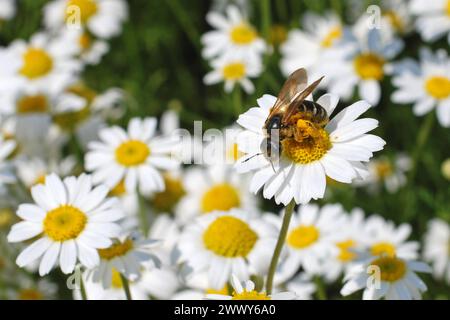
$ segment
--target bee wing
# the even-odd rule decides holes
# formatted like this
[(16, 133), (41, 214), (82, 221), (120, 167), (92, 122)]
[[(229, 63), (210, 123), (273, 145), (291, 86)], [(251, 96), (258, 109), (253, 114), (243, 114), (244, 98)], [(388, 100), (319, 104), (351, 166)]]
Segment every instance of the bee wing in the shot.
[(305, 89), (307, 85), (308, 80), (306, 71), (303, 67), (293, 72), (286, 81), (281, 89), (273, 108), (272, 108), (268, 118), (269, 119), (278, 111), (284, 106), (288, 106), (298, 93)]
[(300, 104), (314, 91), (324, 77), (323, 76), (317, 80), (310, 85), (300, 93), (296, 96), (294, 98), (290, 103), (287, 110), (286, 111), (283, 115), (282, 121), (281, 121), (283, 124), (289, 121), (290, 117), (296, 113), (298, 109), (297, 109)]

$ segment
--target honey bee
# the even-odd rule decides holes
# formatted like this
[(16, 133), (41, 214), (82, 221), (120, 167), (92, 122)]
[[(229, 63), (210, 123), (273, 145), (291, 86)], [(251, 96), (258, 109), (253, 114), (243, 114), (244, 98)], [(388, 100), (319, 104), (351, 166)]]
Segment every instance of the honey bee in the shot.
[(305, 100), (314, 90), (319, 84), (323, 77), (320, 78), (307, 87), (308, 80), (306, 71), (303, 67), (292, 73), (286, 81), (283, 86), (273, 107), (272, 107), (263, 127), (266, 133), (266, 137), (263, 142), (262, 148), (266, 153), (269, 158), (273, 158), (273, 151), (277, 149), (277, 155), (280, 155), (282, 151), (282, 143), (284, 139), (294, 139), (298, 142), (303, 142), (308, 139), (314, 139), (319, 129), (324, 127), (328, 122), (328, 116), (327, 112), (321, 105), (316, 102)]

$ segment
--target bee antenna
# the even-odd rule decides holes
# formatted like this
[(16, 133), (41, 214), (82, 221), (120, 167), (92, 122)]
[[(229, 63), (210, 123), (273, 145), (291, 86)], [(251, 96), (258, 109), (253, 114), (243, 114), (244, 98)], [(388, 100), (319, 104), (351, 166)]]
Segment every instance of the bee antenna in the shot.
[(250, 160), (259, 155), (264, 154), (262, 153), (259, 153), (255, 154), (252, 156), (248, 158), (241, 162), (244, 163)]

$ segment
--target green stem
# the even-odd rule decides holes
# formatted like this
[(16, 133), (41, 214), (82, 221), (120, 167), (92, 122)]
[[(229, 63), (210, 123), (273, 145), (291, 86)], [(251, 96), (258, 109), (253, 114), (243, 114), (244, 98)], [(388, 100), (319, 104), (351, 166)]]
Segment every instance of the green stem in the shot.
[(242, 112), (242, 99), (241, 92), (240, 88), (238, 84), (236, 84), (232, 93), (233, 103), (234, 111), (236, 116), (239, 116)]
[(71, 153), (76, 156), (77, 160), (83, 165), (84, 161), (83, 153), (84, 155), (83, 149), (80, 144), (76, 136), (75, 132), (71, 132), (70, 135), (69, 145)]
[(86, 289), (85, 286), (84, 282), (83, 277), (84, 276), (80, 275), (80, 291), (82, 299), (83, 300), (88, 300), (87, 297)]
[(327, 295), (324, 286), (323, 282), (320, 277), (316, 276), (314, 281), (316, 286), (316, 290), (317, 296), (319, 300), (327, 300)]
[(130, 292), (129, 282), (127, 278), (121, 273), (120, 274), (120, 275), (123, 287), (125, 294), (127, 300), (132, 300), (131, 291)]
[(261, 27), (262, 33), (265, 39), (269, 40), (270, 33), (271, 19), (271, 11), (270, 0), (262, 0), (260, 1), (261, 5), (261, 9), (262, 23)]
[(148, 234), (149, 228), (148, 217), (145, 203), (146, 201), (146, 199), (140, 194), (138, 194), (139, 214), (140, 222), (143, 234), (146, 237)]
[(282, 250), (287, 234), (289, 225), (294, 209), (295, 205), (295, 201), (293, 200), (286, 206), (282, 224), (279, 235), (274, 252), (270, 265), (268, 274), (267, 278), (266, 287), (267, 295), (270, 295), (272, 291), (274, 277), (280, 254)]

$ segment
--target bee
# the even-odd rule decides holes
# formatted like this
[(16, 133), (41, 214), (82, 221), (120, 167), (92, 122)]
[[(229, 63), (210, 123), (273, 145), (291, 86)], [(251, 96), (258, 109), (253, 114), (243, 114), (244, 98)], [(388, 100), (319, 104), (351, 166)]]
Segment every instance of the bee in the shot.
[(327, 112), (319, 103), (307, 100), (305, 100), (314, 90), (319, 84), (323, 78), (323, 76), (307, 87), (308, 79), (306, 69), (300, 68), (291, 74), (284, 84), (273, 107), (272, 107), (263, 127), (266, 136), (261, 147), (266, 153), (269, 158), (273, 158), (273, 151), (277, 150), (277, 155), (280, 155), (282, 151), (282, 141), (285, 139), (294, 139), (298, 142), (303, 142), (308, 139), (313, 139), (317, 133), (319, 128), (323, 128), (328, 122), (328, 116)]

